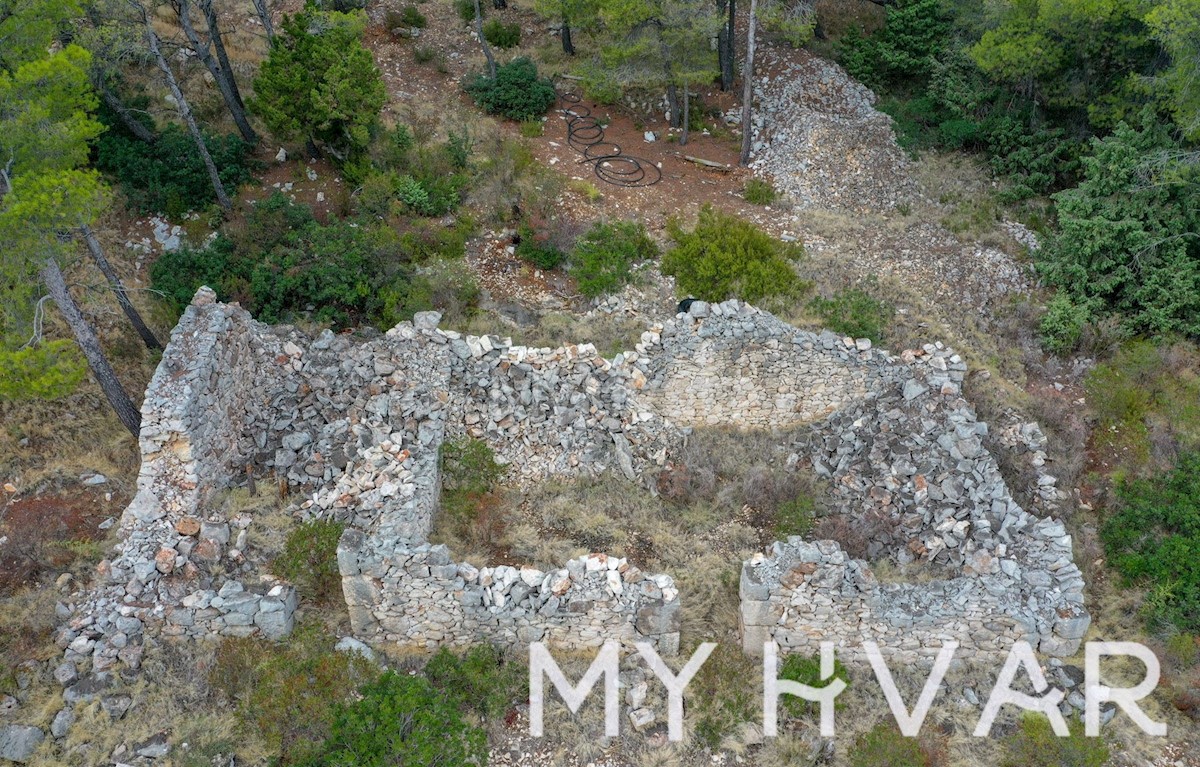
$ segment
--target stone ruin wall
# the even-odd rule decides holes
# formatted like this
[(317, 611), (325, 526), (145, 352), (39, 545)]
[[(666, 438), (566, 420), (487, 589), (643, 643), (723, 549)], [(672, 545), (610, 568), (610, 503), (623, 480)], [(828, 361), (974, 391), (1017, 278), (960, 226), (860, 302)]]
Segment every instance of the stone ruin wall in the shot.
[[(878, 640), (886, 654), (918, 660), (918, 645), (955, 639), (970, 653), (1003, 652), (1014, 639), (1028, 638), (1049, 654), (1072, 654), (1088, 625), (1080, 578), (1062, 523), (1031, 516), (1015, 504), (982, 440), (988, 431), (960, 395), (966, 366), (951, 350), (930, 346), (893, 357), (868, 342), (800, 331), (744, 303), (693, 304), (689, 313), (648, 329), (635, 349), (604, 360), (590, 344), (538, 350), (439, 329), (433, 312), (364, 340), (325, 331), (313, 340), (290, 328), (264, 326), (202, 289), (181, 320), (145, 398), (139, 494), (122, 518), (122, 550), (101, 568), (103, 586), (66, 607), (60, 643), (73, 661), (111, 667), (138, 631), (183, 636), (287, 634), (295, 607), (294, 588), (258, 573), (243, 555), (248, 515), (227, 519), (207, 502), (215, 491), (245, 483), (247, 470), (311, 491), (294, 510), (304, 518), (333, 518), (348, 524), (337, 553), (354, 633), (365, 640), (429, 647), (486, 641), (513, 644), (542, 640), (573, 648), (597, 646), (607, 639), (654, 642), (666, 654), (679, 648), (680, 597), (670, 576), (646, 574), (624, 560), (593, 553), (550, 571), (502, 565), (476, 568), (428, 541), (439, 494), (438, 452), (444, 440), (465, 435), (487, 440), (517, 486), (557, 475), (616, 471), (647, 482), (694, 426), (809, 427), (804, 461), (832, 481), (834, 509), (854, 520), (873, 518), (871, 550), (920, 564), (933, 581), (883, 584), (863, 561), (849, 559), (837, 543), (792, 538), (743, 563), (741, 585), (743, 647), (754, 654), (769, 637), (790, 651), (814, 652), (820, 638), (837, 640), (847, 658), (857, 657), (864, 639)], [(1040, 474), (1040, 497), (1054, 499), (1053, 476)]]

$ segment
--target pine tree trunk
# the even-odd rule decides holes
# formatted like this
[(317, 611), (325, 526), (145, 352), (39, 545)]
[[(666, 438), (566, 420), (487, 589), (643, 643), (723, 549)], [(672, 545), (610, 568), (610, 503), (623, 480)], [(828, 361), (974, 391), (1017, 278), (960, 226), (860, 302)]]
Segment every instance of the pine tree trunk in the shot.
[(689, 137), (690, 107), (689, 88), (686, 82), (683, 89), (682, 133), (679, 144), (682, 146), (687, 144)]
[(218, 61), (226, 77), (236, 101), (245, 110), (245, 105), (240, 93), (226, 49), (223, 42), (223, 38), (213, 0), (199, 0)]
[(253, 4), (261, 23), (262, 23), (269, 42), (274, 39), (274, 31), (269, 10), (266, 4), (267, 0), (253, 0)]
[(149, 349), (161, 349), (162, 345), (145, 323), (136, 309), (130, 301), (126, 289), (104, 254), (99, 242), (90, 226), (83, 223), (81, 231), (90, 254), (98, 267), (109, 283), (123, 311), (136, 331)]
[(107, 359), (93, 330), (84, 318), (78, 305), (70, 294), (60, 267), (56, 259), (48, 258), (40, 269), (41, 278), (46, 285), (50, 295), (62, 313), (87, 361), (91, 371), (120, 420), (136, 438), (140, 432), (141, 416), (119, 380)]
[(148, 16), (143, 11), (143, 18), (145, 22), (149, 47), (166, 79), (167, 83), (176, 102), (178, 111), (193, 138), (207, 171), (219, 204), (226, 210), (231, 210), (232, 204), (220, 179), (218, 171), (205, 143), (201, 132), (188, 103), (160, 47), (158, 38), (152, 27)]
[(496, 63), (489, 45), (484, 37), (482, 21), (482, 13), (480, 5), (480, 0), (474, 0), (475, 20), (475, 26), (488, 66), (489, 77), (494, 80), (496, 77)]
[[(732, 58), (733, 52), (730, 42), (733, 32), (731, 27), (732, 15), (730, 14), (729, 21), (723, 24), (718, 32), (717, 44), (718, 50), (718, 60), (720, 76), (720, 87), (722, 91), (729, 91), (733, 85), (734, 63)], [(726, 15), (735, 0), (721, 0), (717, 5), (718, 15)]]
[(568, 17), (564, 15), (562, 21), (562, 30), (561, 35), (563, 52), (568, 55), (574, 56), (576, 52), (571, 36), (571, 31)]
[(749, 164), (752, 145), (752, 111), (754, 67), (757, 0), (751, 0), (748, 28), (746, 60), (743, 75), (742, 138), (740, 164), (744, 166)]
[(108, 108), (119, 118), (126, 129), (139, 140), (148, 143), (154, 143), (158, 137), (141, 122), (134, 117), (130, 111), (120, 99), (102, 80), (102, 75), (97, 74), (93, 78), (93, 84)]
[(671, 128), (680, 128), (681, 109), (671, 61), (670, 51), (663, 36), (662, 22), (655, 20), (654, 25), (662, 62), (663, 76), (667, 83), (667, 93), (669, 114), (668, 123)]
[(731, 90), (734, 86), (736, 59), (736, 30), (735, 26), (736, 6), (736, 0), (728, 0), (728, 18), (726, 28), (725, 42), (726, 46), (725, 63), (721, 73), (723, 90)]
[[(210, 42), (202, 41), (194, 27), (190, 14), (190, 0), (177, 0), (175, 6), (180, 23), (192, 49), (211, 75), (243, 139), (251, 143), (256, 143), (258, 138), (249, 123), (244, 105), (231, 74), (213, 55)], [(208, 19), (210, 40), (215, 43), (219, 33), (215, 31), (215, 14)], [(223, 53), (223, 46), (217, 50)]]

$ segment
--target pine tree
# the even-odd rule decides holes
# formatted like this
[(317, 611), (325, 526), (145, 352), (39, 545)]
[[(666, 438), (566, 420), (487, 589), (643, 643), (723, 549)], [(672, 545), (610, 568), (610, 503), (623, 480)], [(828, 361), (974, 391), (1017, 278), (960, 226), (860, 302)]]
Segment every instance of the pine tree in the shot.
[(255, 97), (251, 101), (251, 108), (260, 115), (275, 135), (285, 140), (302, 139), (312, 154), (321, 148), (342, 161), (366, 147), (386, 98), (385, 86), (371, 54), (362, 44), (359, 27), (351, 14), (322, 14), (309, 11), (283, 20), (281, 33), (273, 39), (270, 51), (254, 82)]

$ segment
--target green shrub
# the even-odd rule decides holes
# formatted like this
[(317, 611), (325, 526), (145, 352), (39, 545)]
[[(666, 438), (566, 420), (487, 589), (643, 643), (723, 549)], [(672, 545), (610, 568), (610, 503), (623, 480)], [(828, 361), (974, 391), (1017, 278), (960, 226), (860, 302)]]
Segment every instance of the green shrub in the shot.
[(854, 288), (837, 292), (831, 299), (816, 297), (810, 303), (810, 308), (819, 315), (825, 327), (843, 335), (858, 338), (868, 338), (877, 343), (881, 341), (894, 316), (894, 310), (892, 306), (873, 297), (862, 289)]
[(270, 566), (273, 573), (294, 583), (300, 596), (325, 605), (339, 604), (343, 600), (341, 578), (336, 559), (338, 542), (345, 528), (344, 524), (332, 521), (315, 520), (300, 525), (288, 534), (283, 551)]
[(280, 765), (304, 764), (317, 753), (323, 740), (329, 736), (336, 706), (350, 700), (360, 685), (376, 677), (378, 670), (358, 653), (336, 653), (332, 640), (317, 623), (301, 623), (285, 643), (279, 644), (258, 638), (225, 638), (219, 646), (208, 678), (213, 692), (235, 707), (239, 718), (244, 725), (257, 731), (277, 757)]
[(362, 687), (359, 700), (338, 707), (329, 736), (320, 751), (304, 762), (305, 767), (388, 767), (396, 765), (485, 765), (487, 761), (487, 737), (483, 729), (466, 724), (454, 704), (433, 688), (425, 678), (388, 671), (377, 680)]
[(521, 122), (541, 117), (555, 103), (557, 96), (550, 80), (538, 79), (536, 65), (527, 57), (519, 57), (506, 64), (498, 66), (495, 79), (480, 74), (467, 83), (465, 88), (479, 106), (491, 114), (500, 114), (513, 120)]
[(777, 194), (775, 189), (771, 183), (760, 179), (749, 179), (744, 186), (742, 195), (744, 199), (752, 204), (761, 205), (768, 205), (772, 203), (776, 200)]
[(434, 61), (439, 55), (436, 49), (431, 46), (425, 45), (413, 46), (413, 53), (414, 61), (418, 64), (426, 64)]
[(505, 23), (498, 19), (492, 19), (483, 24), (483, 33), (486, 41), (500, 49), (506, 49), (519, 46), (521, 37), (521, 26), (516, 23)]
[[(474, 23), (475, 13), (475, 0), (455, 0), (454, 5), (456, 11), (463, 24), (468, 25)], [(479, 10), (481, 18), (486, 17), (486, 10), (484, 0), (480, 0)]]
[(1145, 607), (1149, 624), (1169, 623), (1184, 631), (1200, 630), (1200, 523), (1200, 451), (1182, 455), (1176, 468), (1164, 476), (1122, 482), (1118, 487), (1119, 510), (1104, 523), (1101, 535), (1110, 564), (1129, 582), (1149, 587), (1152, 591)]
[(1167, 157), (1182, 150), (1165, 125), (1154, 123), (1139, 131), (1121, 122), (1110, 136), (1092, 143), (1092, 155), (1084, 160), (1085, 177), (1078, 187), (1054, 195), (1060, 230), (1037, 254), (1038, 266), (1048, 282), (1069, 293), (1075, 301), (1122, 316), (1130, 331), (1148, 334), (1178, 333), (1200, 338), (1200, 239), (1180, 235), (1200, 227), (1200, 194), (1184, 168), (1154, 167), (1152, 157)]
[(918, 739), (904, 736), (893, 724), (882, 723), (858, 737), (848, 753), (848, 760), (851, 767), (929, 767), (929, 763)]
[(443, 443), (441, 451), (441, 471), (443, 487), (443, 503), (447, 493), (478, 496), (490, 491), (503, 474), (503, 467), (495, 461), (494, 453), (487, 443), (476, 439), (464, 438), (448, 440)]
[(415, 5), (406, 5), (401, 11), (400, 16), (403, 26), (414, 28), (425, 28), (427, 25), (427, 19), (419, 10)]
[(1043, 714), (1026, 713), (1021, 716), (1019, 728), (1006, 739), (1006, 753), (1002, 767), (1101, 767), (1109, 760), (1110, 752), (1102, 737), (1085, 737), (1082, 724), (1077, 721), (1069, 723), (1071, 734), (1067, 737), (1058, 737), (1053, 731), (1047, 718)]
[(460, 656), (443, 647), (431, 658), (425, 669), (425, 674), (432, 685), (462, 710), (470, 710), (482, 717), (496, 719), (506, 714), (514, 705), (528, 700), (528, 671), (525, 666), (506, 657), (502, 651), (490, 645), (476, 645)]
[(630, 281), (634, 264), (652, 259), (659, 255), (659, 248), (648, 236), (643, 224), (631, 222), (598, 222), (576, 242), (571, 256), (569, 273), (576, 279), (580, 291), (584, 296), (595, 297), (615, 292)]
[(665, 254), (662, 263), (662, 273), (674, 276), (680, 293), (713, 302), (736, 298), (751, 302), (774, 296), (795, 297), (810, 287), (795, 274), (792, 263), (803, 256), (803, 248), (796, 244), (777, 241), (748, 222), (706, 206), (701, 210), (696, 227), (690, 232), (684, 232), (674, 220), (668, 224), (668, 231), (676, 245)]
[(30, 347), (11, 351), (0, 349), (0, 401), (33, 399), (54, 400), (70, 395), (86, 377), (87, 365), (77, 345), (70, 340), (53, 340)]
[[(216, 200), (209, 175), (191, 136), (176, 124), (169, 124), (161, 131), (153, 144), (140, 141), (114, 124), (99, 138), (96, 145), (96, 168), (114, 177), (121, 188), (129, 206), (143, 213), (160, 213), (177, 220), (189, 211), (203, 208)], [(205, 135), (205, 141), (224, 186), (231, 192), (251, 179), (250, 146), (233, 134), (221, 138)]]
[(442, 313), (444, 325), (457, 326), (467, 323), (477, 304), (480, 293), (474, 274), (460, 259), (436, 258), (417, 268), (408, 282), (397, 282), (380, 292), (380, 309), (372, 321), (378, 328), (390, 328), (403, 321), (411, 321), (417, 312), (436, 310)]
[(1074, 303), (1066, 293), (1057, 293), (1048, 303), (1045, 312), (1039, 320), (1039, 332), (1043, 348), (1055, 354), (1063, 354), (1072, 352), (1077, 348), (1084, 328), (1091, 317), (1087, 307)]
[(299, 315), (341, 327), (357, 324), (378, 312), (381, 291), (407, 281), (410, 273), (399, 257), (404, 253), (404, 239), (385, 225), (364, 226), (347, 220), (320, 225), (306, 206), (297, 205), (279, 193), (257, 203), (242, 225), (230, 227), (200, 251), (187, 248), (164, 254), (151, 266), (152, 285), (180, 312), (200, 285), (206, 284), (215, 289), (222, 300), (238, 300), (261, 321), (272, 323), (289, 320)]
[(551, 233), (543, 220), (532, 217), (518, 228), (520, 240), (516, 247), (516, 255), (522, 259), (541, 269), (546, 270), (554, 269), (565, 261), (567, 255), (551, 240)]
[(545, 123), (542, 119), (535, 119), (520, 123), (520, 133), (523, 137), (530, 138), (536, 138), (544, 135)]
[[(835, 658), (833, 675), (827, 679), (821, 677), (821, 659), (819, 654), (808, 656), (792, 654), (785, 657), (779, 669), (778, 678), (792, 680), (811, 687), (819, 688), (831, 683), (836, 679), (841, 679), (849, 687), (850, 679), (847, 671), (840, 661)], [(792, 716), (804, 716), (812, 714), (818, 710), (818, 704), (795, 696), (782, 696), (783, 705)], [(836, 699), (835, 708), (844, 707), (845, 691)]]

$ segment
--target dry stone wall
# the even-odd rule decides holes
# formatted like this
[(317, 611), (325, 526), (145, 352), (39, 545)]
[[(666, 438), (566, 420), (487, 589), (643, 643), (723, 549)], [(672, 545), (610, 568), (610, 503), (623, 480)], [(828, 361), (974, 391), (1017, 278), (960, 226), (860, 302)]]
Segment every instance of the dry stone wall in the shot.
[[(680, 596), (670, 575), (644, 573), (631, 563), (596, 552), (548, 570), (503, 565), (476, 568), (428, 541), (439, 502), (439, 452), (444, 440), (466, 436), (485, 440), (508, 467), (507, 481), (520, 486), (553, 476), (614, 471), (647, 483), (680, 445), (690, 427), (717, 425), (757, 428), (808, 426), (805, 461), (832, 481), (834, 510), (870, 533), (869, 554), (922, 568), (926, 583), (881, 583), (864, 562), (850, 559), (835, 542), (788, 539), (742, 566), (743, 644), (752, 653), (771, 638), (789, 650), (810, 652), (822, 637), (856, 647), (869, 638), (907, 659), (927, 640), (953, 638), (978, 652), (1001, 650), (1016, 637), (1034, 638), (1047, 653), (1071, 653), (1087, 626), (1080, 579), (1062, 523), (1029, 515), (1014, 502), (984, 441), (987, 431), (961, 395), (965, 364), (950, 350), (932, 346), (892, 356), (863, 340), (800, 331), (745, 303), (693, 304), (688, 313), (649, 328), (634, 349), (605, 360), (590, 344), (539, 350), (440, 329), (436, 313), (426, 313), (385, 333), (306, 336), (292, 328), (264, 326), (203, 288), (181, 320), (145, 398), (139, 494), (123, 516), (118, 554), (101, 565), (101, 586), (61, 606), (60, 642), (71, 670), (104, 674), (120, 663), (137, 668), (145, 636), (285, 635), (292, 629), (295, 589), (261, 572), (244, 545), (253, 517), (227, 513), (212, 499), (223, 489), (270, 476), (303, 493), (296, 515), (345, 522), (337, 560), (354, 633), (365, 640), (429, 647), (486, 641), (513, 644), (542, 640), (568, 647), (593, 647), (609, 639), (652, 642), (668, 654), (679, 646)], [(1025, 429), (1003, 437), (1038, 448), (1039, 433)], [(1057, 498), (1052, 475), (1041, 473), (1037, 497)]]

